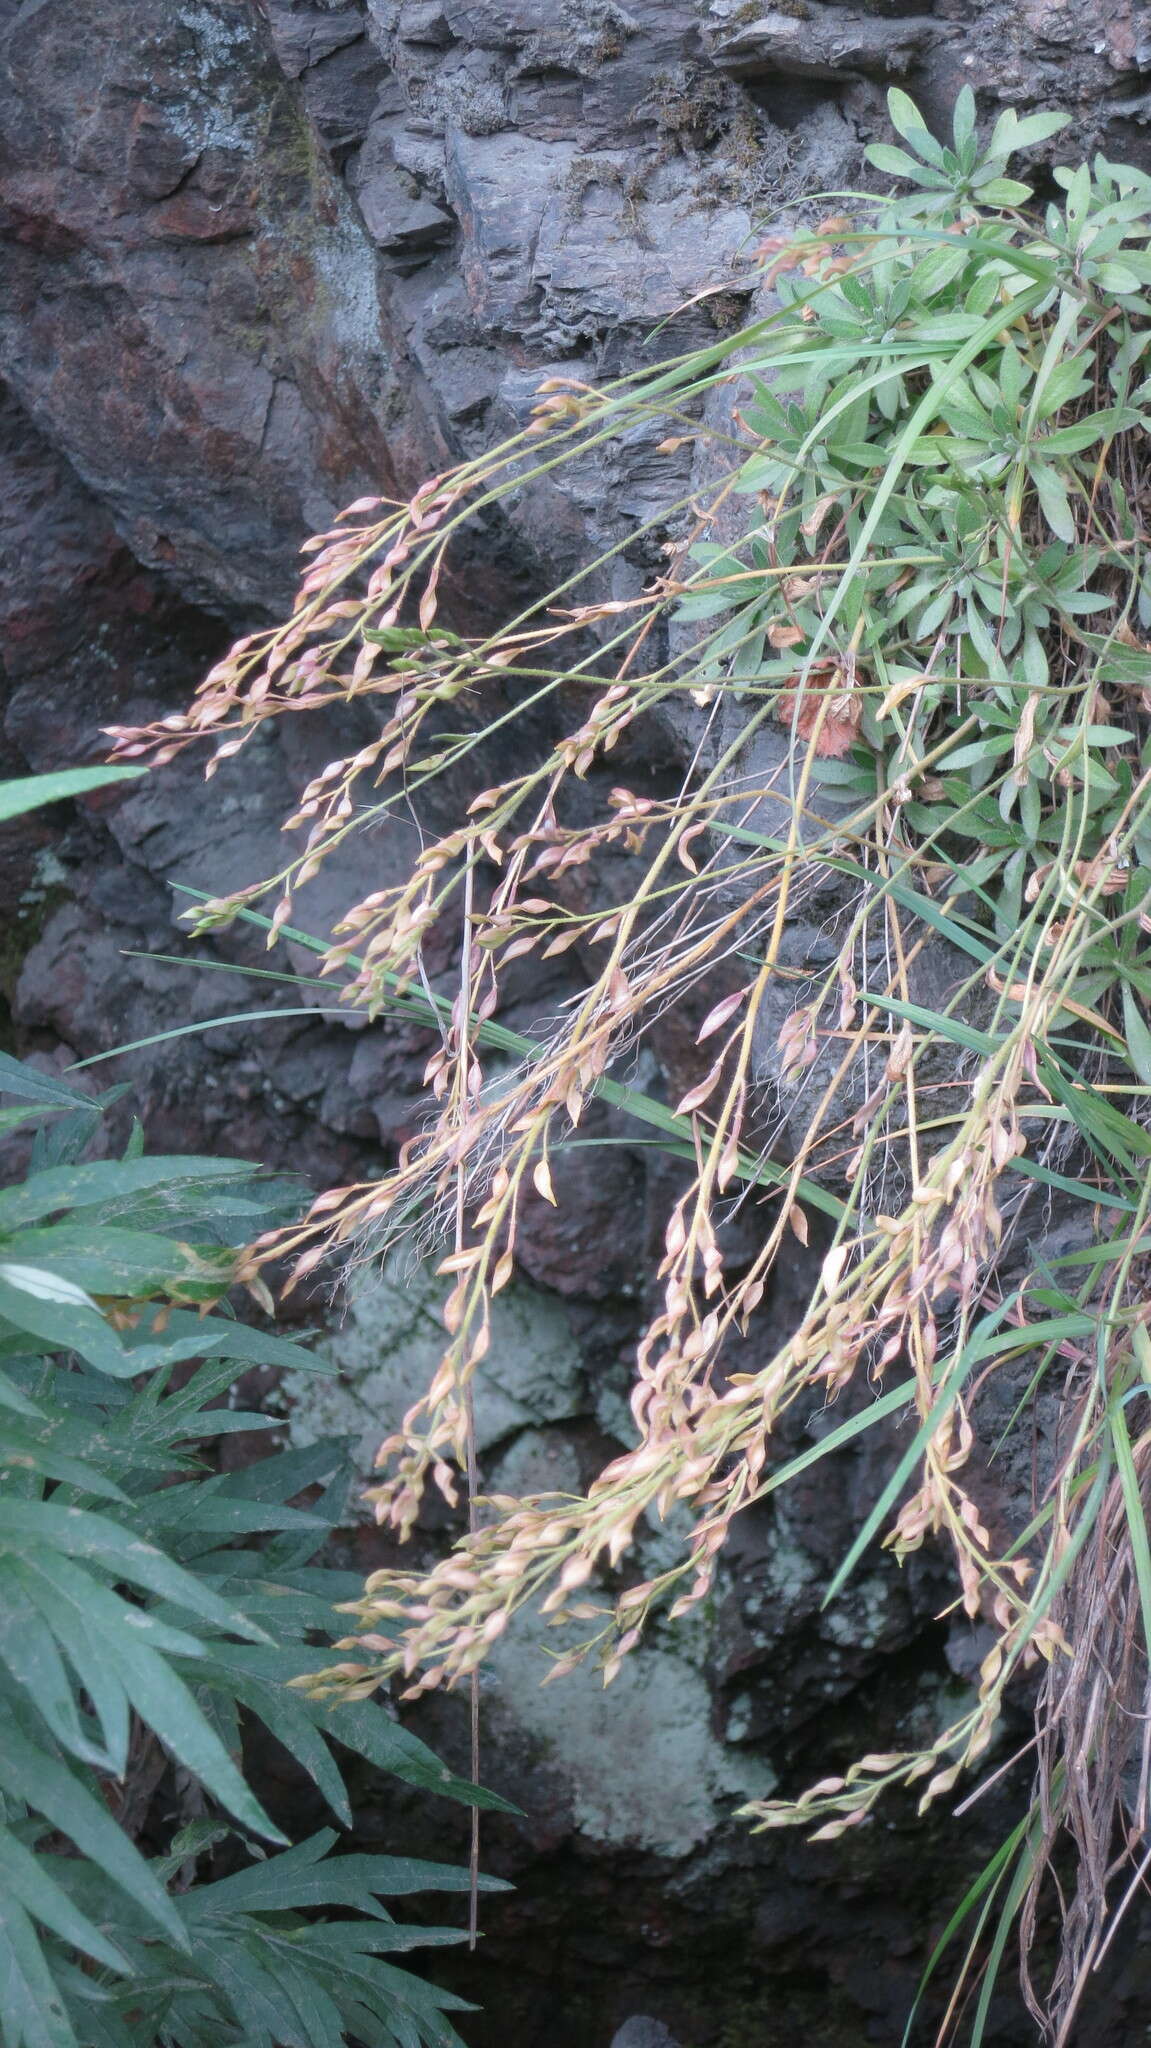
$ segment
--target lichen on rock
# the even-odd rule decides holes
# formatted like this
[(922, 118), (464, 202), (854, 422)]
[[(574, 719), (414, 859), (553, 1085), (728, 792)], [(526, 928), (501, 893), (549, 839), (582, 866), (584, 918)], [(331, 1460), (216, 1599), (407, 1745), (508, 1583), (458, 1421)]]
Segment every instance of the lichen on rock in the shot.
[[(290, 1374), (284, 1384), (293, 1442), (306, 1443), (332, 1434), (353, 1437), (364, 1476), (370, 1475), (380, 1441), (399, 1428), (407, 1412), (424, 1393), (444, 1348), (445, 1336), (440, 1309), (444, 1290), (433, 1261), (421, 1263), (393, 1253), (378, 1272), (367, 1268), (356, 1275), (348, 1288), (346, 1312), (340, 1325), (317, 1342), (316, 1351), (336, 1369), (334, 1377)], [(575, 1417), (587, 1407), (580, 1355), (561, 1303), (521, 1280), (506, 1289), (493, 1303), (491, 1348), (475, 1375), (474, 1398), (477, 1446), (484, 1453), (525, 1428)]]

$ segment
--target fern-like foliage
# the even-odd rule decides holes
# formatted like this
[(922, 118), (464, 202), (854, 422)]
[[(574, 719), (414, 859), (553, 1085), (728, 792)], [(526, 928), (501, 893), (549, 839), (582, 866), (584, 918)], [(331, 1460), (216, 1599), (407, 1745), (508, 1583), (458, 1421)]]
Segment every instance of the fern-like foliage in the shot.
[(450, 2048), (460, 2040), (448, 2015), (463, 2004), (399, 1965), (409, 1949), (461, 1940), (458, 1929), (398, 1924), (381, 1899), (468, 1889), (467, 1870), (400, 1857), (340, 1852), (336, 1827), (291, 1846), (243, 1776), (240, 1717), (263, 1724), (309, 1777), (343, 1829), (353, 1824), (340, 1748), (426, 1792), (489, 1806), (503, 1803), (453, 1776), (375, 1700), (328, 1711), (289, 1682), (329, 1662), (334, 1603), (354, 1596), (359, 1580), (314, 1561), (344, 1511), (352, 1470), (339, 1440), (277, 1453), (239, 1471), (215, 1473), (205, 1451), (232, 1433), (271, 1429), (275, 1419), (220, 1404), (251, 1364), (323, 1369), (308, 1350), (237, 1321), (226, 1308), (239, 1243), (288, 1212), (298, 1195), (236, 1160), (132, 1156), (83, 1161), (107, 1102), (2, 1056), (0, 1128), (40, 1124), (29, 1173), (0, 1195), (0, 2042), (15, 2048), (339, 2048), (349, 2037), (377, 2048)]

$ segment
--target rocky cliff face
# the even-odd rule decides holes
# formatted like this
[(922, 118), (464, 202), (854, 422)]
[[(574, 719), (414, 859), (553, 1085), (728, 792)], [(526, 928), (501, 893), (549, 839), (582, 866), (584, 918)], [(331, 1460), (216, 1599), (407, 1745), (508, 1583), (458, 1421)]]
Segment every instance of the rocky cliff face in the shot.
[[(0, 586), (8, 772), (100, 757), (100, 725), (153, 716), (181, 702), (228, 635), (288, 602), (299, 542), (360, 491), (395, 493), (520, 422), (544, 374), (603, 376), (741, 321), (751, 300), (751, 247), (817, 189), (851, 184), (893, 81), (937, 111), (969, 80), (984, 106), (1061, 102), (1076, 118), (1069, 147), (1139, 157), (1151, 111), (1151, 29), (1142, 7), (915, 0), (630, 0), (0, 0)], [(592, 1687), (535, 1691), (536, 1648), (526, 1636), (494, 1668), (487, 1709), (490, 1778), (526, 1807), (524, 1825), (493, 1828), (488, 1859), (520, 1881), (467, 1985), (489, 2008), (469, 2039), (596, 2048), (637, 2008), (669, 2020), (687, 2048), (771, 2048), (804, 2028), (825, 2043), (896, 2042), (925, 1948), (997, 1817), (924, 1837), (904, 1815), (836, 1850), (756, 1844), (724, 1818), (738, 1798), (931, 1720), (979, 1661), (971, 1634), (934, 1620), (941, 1595), (930, 1563), (864, 1573), (852, 1601), (825, 1615), (820, 1591), (878, 1477), (871, 1448), (842, 1455), (836, 1483), (747, 1521), (713, 1612), (690, 1633), (657, 1637), (605, 1705)], [(171, 882), (218, 892), (274, 867), (278, 824), (299, 781), (336, 750), (334, 730), (271, 735), (205, 791), (187, 758), (131, 791), (0, 835), (11, 935), (0, 961), (12, 1045), (60, 1066), (160, 1032), (266, 1006), (271, 1018), (173, 1039), (93, 1072), (128, 1079), (155, 1146), (235, 1151), (332, 1181), (375, 1169), (410, 1130), (428, 1045), (416, 1028), (332, 1022), (320, 991), (282, 991), (228, 970), (266, 964), (243, 934), (192, 949), (179, 933)], [(670, 1167), (616, 1147), (585, 1175), (578, 1226), (538, 1205), (481, 1418), (487, 1477), (502, 1487), (580, 1485), (619, 1437), (632, 1332)], [(457, 569), (452, 602), (465, 620), (627, 534), (688, 477), (642, 436), (617, 447), (601, 471), (533, 495)], [(339, 1426), (373, 1439), (425, 1359), (420, 1283), (385, 1275), (358, 1295), (329, 1344), (341, 1377), (325, 1391), (279, 1390), (296, 1436)], [(313, 930), (403, 856), (403, 846), (364, 843), (298, 907)], [(364, 1787), (364, 1829), (446, 1850), (450, 1818), (385, 1810)], [(612, 572), (618, 594), (637, 588), (651, 563), (625, 545)], [(348, 1553), (368, 1565), (380, 1540), (365, 1524), (348, 1531)], [(1125, 2039), (1120, 1984), (1111, 2018), (1083, 2040)], [(450, 1706), (431, 1713), (433, 1739), (460, 1740)], [(1032, 2038), (1008, 2004), (993, 2039)], [(557, 986), (522, 991), (520, 1026)], [(655, 1050), (669, 1070), (684, 1051), (669, 1032)]]

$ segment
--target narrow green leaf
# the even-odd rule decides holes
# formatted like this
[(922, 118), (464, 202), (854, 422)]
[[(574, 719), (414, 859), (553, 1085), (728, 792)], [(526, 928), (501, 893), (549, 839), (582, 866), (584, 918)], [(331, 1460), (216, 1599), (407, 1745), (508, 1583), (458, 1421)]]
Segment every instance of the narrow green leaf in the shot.
[(197, 1960), (226, 1996), (241, 2026), (244, 2043), (275, 2043), (277, 2048), (310, 2048), (296, 2012), (282, 1994), (272, 1974), (256, 1960), (253, 1944), (227, 1937), (221, 1930), (212, 1929), (209, 1935), (204, 1929), (197, 1944)]
[(1012, 1160), (1012, 1171), (1073, 1196), (1079, 1200), (1128, 1213), (1135, 1212), (1135, 1202), (1106, 1188), (1102, 1188), (1089, 1182), (1059, 1175), (1037, 1163), (1024, 1158)]
[(96, 766), (64, 770), (0, 782), (0, 822), (5, 822), (35, 809), (81, 796), (116, 783), (138, 779), (147, 772), (144, 768), (125, 766)]
[(273, 1503), (233, 1498), (205, 1478), (181, 1486), (166, 1488), (152, 1496), (147, 1514), (155, 1530), (175, 1539), (206, 1534), (232, 1537), (276, 1530), (326, 1530), (326, 1526), (310, 1513)]
[(155, 1233), (123, 1229), (111, 1224), (102, 1223), (90, 1226), (52, 1225), (21, 1230), (0, 1240), (3, 1270), (11, 1282), (14, 1260), (79, 1288), (88, 1295), (145, 1297), (170, 1284), (204, 1279), (203, 1269), (191, 1247)]
[[(65, 1662), (51, 1627), (40, 1612), (24, 1581), (25, 1562), (18, 1558), (0, 1557), (0, 1661), (63, 1748), (82, 1760), (111, 1770), (122, 1769), (126, 1754), (126, 1718), (124, 1751), (114, 1748), (105, 1729), (103, 1750), (92, 1740), (81, 1722)], [(99, 1703), (92, 1701), (99, 1719)], [(69, 1639), (70, 1655), (74, 1647)]]
[(976, 104), (973, 89), (968, 85), (964, 85), (958, 94), (953, 112), (953, 136), (957, 150), (974, 139), (976, 128)]
[[(199, 1639), (162, 1621), (152, 1610), (129, 1603), (85, 1567), (49, 1548), (29, 1548), (12, 1563), (26, 1589), (66, 1650), (72, 1630), (106, 1632), (114, 1645), (120, 1637), (145, 1639), (153, 1652), (197, 1658), (203, 1652)], [(108, 1650), (103, 1660), (108, 1671), (115, 1671), (114, 1656)]]
[[(339, 2005), (324, 1987), (318, 1975), (305, 1958), (299, 1962), (287, 1950), (285, 1945), (279, 1945), (275, 1961), (277, 1979), (290, 1998), (301, 2021), (310, 2048), (345, 2048), (346, 2034), (353, 2030), (345, 2024)], [(390, 2043), (382, 2042), (379, 2048), (392, 2048)]]
[[(47, 1268), (14, 1257), (0, 1259), (0, 1277), (10, 1294), (28, 1298), (19, 1304), (27, 1310), (28, 1302), (63, 1307), (70, 1310), (96, 1310), (96, 1304), (81, 1283)], [(6, 1251), (14, 1240), (5, 1240), (2, 1249)]]
[[(42, 1421), (46, 1419), (43, 1408), (32, 1402), (7, 1374), (0, 1372), (0, 1406), (23, 1417)], [(6, 1430), (12, 1426), (5, 1422), (2, 1426)]]
[[(316, 1568), (271, 1572), (263, 1569), (258, 1555), (235, 1548), (213, 1552), (199, 1567), (233, 1591), (251, 1620), (259, 1620), (275, 1635), (284, 1653), (294, 1659), (299, 1645), (313, 1630), (330, 1637), (333, 1629), (333, 1611), (337, 1602), (356, 1600), (362, 1591), (362, 1579), (354, 1573), (329, 1572)], [(298, 1664), (276, 1674), (282, 1683), (299, 1673)]]
[(898, 146), (879, 143), (868, 145), (865, 151), (866, 160), (874, 167), (888, 174), (936, 189), (947, 190), (948, 181), (939, 173), (925, 169), (924, 165)]
[(32, 1917), (100, 1964), (130, 1977), (133, 1968), (125, 1955), (77, 1907), (60, 1881), (51, 1873), (56, 1870), (65, 1881), (68, 1875), (67, 1858), (31, 1853), (11, 1830), (0, 1826), (0, 1893), (6, 1889)]
[[(458, 1928), (446, 1929), (403, 1927), (373, 1919), (355, 1920), (342, 1919), (311, 1924), (305, 1940), (313, 1952), (327, 1950), (333, 1961), (346, 1959), (360, 1967), (375, 1953), (403, 1944), (403, 1936), (417, 1935), (415, 1942), (409, 1939), (405, 1946), (417, 1946), (428, 1939), (437, 1944), (457, 1942), (466, 1938), (466, 1931)], [(408, 1978), (404, 1984), (409, 2004), (442, 2007), (453, 2003), (451, 1996), (420, 1980)]]
[(389, 1920), (353, 1921), (340, 1919), (320, 1923), (309, 1932), (309, 1940), (313, 1948), (322, 1948), (331, 1952), (334, 1959), (345, 1953), (365, 1954), (404, 1953), (421, 1947), (456, 1945), (468, 1938), (464, 1928), (435, 1928), (417, 1924), (401, 1924)]
[(929, 1032), (988, 1057), (995, 1052), (997, 1041), (989, 1034), (962, 1023), (957, 1019), (919, 1005), (872, 991), (867, 991), (861, 995), (861, 1000), (882, 1010), (889, 1011)]
[(1151, 1545), (1148, 1538), (1147, 1515), (1135, 1463), (1122, 1397), (1113, 1397), (1108, 1405), (1108, 1414), (1123, 1500), (1127, 1528), (1139, 1591), (1145, 1649), (1151, 1654)]
[(1021, 117), (1016, 114), (1014, 109), (1010, 109), (997, 121), (989, 146), (989, 155), (1008, 155), (1033, 147), (1048, 139), (1068, 125), (1071, 119), (1070, 113), (1047, 110)]
[(964, 745), (947, 754), (939, 763), (940, 773), (949, 773), (997, 759), (1011, 752), (1015, 736), (1011, 733), (1002, 733)]
[(893, 126), (925, 159), (938, 167), (943, 161), (942, 148), (927, 128), (922, 113), (908, 94), (898, 88), (889, 88), (887, 96), (888, 113)]
[(988, 1357), (1008, 1354), (1074, 1340), (1084, 1341), (1094, 1336), (1097, 1328), (1097, 1316), (1084, 1312), (1044, 1319), (1025, 1326), (1013, 1326), (980, 1337), (978, 1325), (966, 1347), (966, 1357), (973, 1363)]
[(63, 2002), (29, 1916), (11, 1893), (0, 1890), (0, 2019), (4, 2048), (77, 2048), (76, 2038)]
[(923, 1971), (902, 2039), (901, 2048), (910, 2048), (914, 2023), (921, 2007), (924, 1994), (947, 1948), (960, 1928), (982, 1901), (983, 1907), (975, 1932), (975, 1940), (981, 1934), (997, 1892), (1015, 1851), (1029, 1825), (1030, 1816), (1026, 1816), (997, 1848), (958, 1904), (939, 1938)]
[(50, 1104), (38, 1104), (25, 1109), (5, 1108), (0, 1110), (0, 1137), (7, 1136), (12, 1132), (28, 1125), (40, 1125), (44, 1119), (61, 1113), (62, 1105)]
[(128, 1495), (97, 1466), (56, 1450), (51, 1441), (46, 1443), (30, 1431), (24, 1431), (6, 1421), (0, 1428), (0, 1488), (4, 1486), (6, 1475), (14, 1471), (35, 1473), (72, 1487), (83, 1493), (129, 1505)]
[(259, 1641), (268, 1641), (265, 1632), (248, 1621), (240, 1610), (222, 1600), (202, 1581), (169, 1558), (154, 1545), (105, 1516), (77, 1508), (57, 1506), (53, 1503), (22, 1503), (0, 1500), (0, 1540), (44, 1543), (70, 1557), (98, 1563), (118, 1577), (135, 1583), (228, 1631)]
[(1043, 461), (1033, 457), (1028, 462), (1029, 473), (1035, 486), (1042, 512), (1053, 533), (1062, 541), (1072, 545), (1078, 536), (1065, 485), (1056, 471)]
[(102, 1205), (145, 1193), (152, 1194), (194, 1186), (210, 1190), (214, 1181), (254, 1180), (258, 1171), (250, 1162), (225, 1158), (216, 1159), (191, 1155), (150, 1157), (55, 1167), (33, 1174), (17, 1186), (0, 1191), (0, 1230), (13, 1231), (65, 1210)]
[(10, 1724), (0, 1744), (0, 1783), (11, 1795), (42, 1814), (129, 1895), (183, 1949), (188, 1941), (178, 1912), (149, 1871), (147, 1864), (101, 1803), (82, 1786), (68, 1769), (34, 1746)]
[(32, 1066), (24, 1064), (5, 1053), (0, 1053), (0, 1093), (12, 1093), (39, 1103), (78, 1108), (95, 1117), (99, 1112), (99, 1104), (90, 1097)]
[[(238, 1912), (303, 1910), (322, 1906), (347, 1905), (384, 1920), (372, 1897), (410, 1896), (426, 1891), (465, 1893), (471, 1884), (467, 1867), (435, 1864), (412, 1858), (354, 1854), (331, 1857), (327, 1853), (337, 1838), (326, 1829), (294, 1851), (271, 1857), (233, 1876), (197, 1888), (187, 1899), (186, 1910), (193, 1919), (225, 1917)], [(481, 1877), (480, 1888), (487, 1892), (511, 1889), (503, 1880)], [(299, 1850), (310, 1851), (306, 1861), (299, 1860)]]
[(216, 1315), (203, 1319), (188, 1311), (175, 1311), (165, 1317), (163, 1337), (159, 1338), (145, 1324), (125, 1334), (125, 1354), (132, 1374), (160, 1369), (196, 1358), (220, 1358), (330, 1374), (333, 1369), (329, 1362), (306, 1349), (301, 1341), (289, 1340)]
[(1082, 1135), (1089, 1143), (1102, 1149), (1107, 1158), (1120, 1164), (1129, 1173), (1138, 1176), (1137, 1158), (1151, 1158), (1151, 1135), (1085, 1082), (1069, 1081), (1055, 1065), (1045, 1063), (1044, 1077), (1060, 1104), (1065, 1107)]
[(864, 1432), (910, 1404), (915, 1397), (916, 1383), (909, 1379), (870, 1403), (857, 1414), (830, 1431), (816, 1443), (761, 1480), (757, 1495), (765, 1495), (790, 1483), (802, 1473)]
[(1031, 197), (1033, 188), (1017, 180), (1002, 177), (990, 180), (978, 188), (981, 202), (993, 206), (1016, 207), (1024, 205)]
[(187, 1687), (170, 1664), (141, 1641), (132, 1641), (124, 1630), (108, 1643), (108, 1657), (140, 1716), (171, 1752), (242, 1825), (265, 1839), (282, 1843), (286, 1838), (268, 1817)]
[(1034, 1873), (1042, 1839), (1042, 1828), (1033, 1821), (1020, 1848), (1017, 1867), (1001, 1910), (995, 1935), (983, 1966), (983, 1977), (973, 2017), (970, 2039), (971, 2048), (982, 2048), (992, 1997), (996, 1987), (1007, 1943)]
[[(516, 1813), (520, 1810), (499, 1795), (455, 1776), (426, 1745), (392, 1718), (382, 1704), (372, 1701), (326, 1703), (301, 1692), (297, 1697), (325, 1734), (372, 1764), (421, 1789), (488, 1810)], [(324, 1669), (331, 1661), (330, 1650), (306, 1650), (293, 1646), (281, 1652), (230, 1646), (213, 1649), (218, 1660), (279, 1679)]]
[[(115, 1777), (123, 1777), (127, 1764), (130, 1730), (130, 1704), (107, 1659), (102, 1634), (104, 1626), (124, 1625), (115, 1598), (102, 1586), (84, 1582), (63, 1588), (58, 1584), (60, 1560), (50, 1560), (46, 1571), (43, 1557), (28, 1553), (9, 1560), (4, 1572), (11, 1591), (19, 1594), (40, 1625), (51, 1633), (58, 1652), (73, 1669), (103, 1742), (103, 1753), (88, 1733), (88, 1723), (62, 1711), (54, 1712), (58, 1696), (45, 1700), (25, 1682), (27, 1632), (22, 1632), (8, 1663), (13, 1677), (25, 1687), (25, 1712), (40, 1714), (65, 1751)], [(74, 1595), (78, 1589), (81, 1598), (94, 1589), (95, 1598), (80, 1605)], [(25, 1731), (31, 1734), (36, 1722), (30, 1721)]]
[(85, 1069), (114, 1057), (177, 1040), (186, 1036), (200, 1035), (212, 1030), (255, 1022), (293, 1018), (337, 1018), (345, 1022), (350, 1014), (347, 1006), (333, 1006), (326, 1007), (308, 1006), (296, 1008), (265, 1009), (210, 1018), (171, 1028), (117, 1046), (107, 1051), (74, 1063), (74, 1070)]
[(54, 1276), (0, 1261), (0, 1316), (17, 1331), (27, 1332), (54, 1349), (77, 1352), (98, 1370), (124, 1378), (136, 1370), (111, 1326), (80, 1290)]
[(1054, 454), (1073, 454), (1083, 451), (1135, 423), (1137, 415), (1132, 414), (1129, 418), (1110, 410), (1088, 415), (1082, 419), (1044, 435), (1038, 446), (1044, 457)]
[(1099, 265), (1098, 280), (1104, 291), (1123, 296), (1139, 293), (1149, 280), (1142, 277), (1130, 262), (1125, 260), (1108, 260)]
[(846, 1556), (836, 1570), (821, 1603), (824, 1608), (836, 1597), (862, 1555), (885, 1522), (953, 1398), (972, 1366), (965, 1350), (961, 1350), (938, 1388), (930, 1410), (854, 1539)]
[[(222, 1490), (231, 1498), (282, 1503), (289, 1502), (304, 1490), (330, 1479), (335, 1472), (349, 1463), (347, 1439), (327, 1438), (313, 1443), (281, 1451), (239, 1471), (228, 1474), (221, 1482)], [(309, 1516), (314, 1519), (321, 1513), (317, 1502), (308, 1509)]]
[(352, 1827), (353, 1816), (341, 1773), (319, 1727), (296, 1694), (283, 1683), (269, 1682), (239, 1670), (236, 1665), (222, 1659), (209, 1659), (189, 1673), (200, 1685), (217, 1685), (230, 1697), (235, 1699), (260, 1721), (308, 1775), (344, 1827)]
[(1151, 1086), (1151, 1031), (1141, 1011), (1132, 989), (1125, 982), (1122, 991), (1124, 1026), (1128, 1057), (1140, 1081)]

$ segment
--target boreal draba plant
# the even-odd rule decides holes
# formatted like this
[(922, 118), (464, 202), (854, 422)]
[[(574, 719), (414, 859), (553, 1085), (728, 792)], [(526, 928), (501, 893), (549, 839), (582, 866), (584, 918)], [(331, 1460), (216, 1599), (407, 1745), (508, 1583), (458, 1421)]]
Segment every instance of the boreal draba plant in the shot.
[[(1069, 1842), (1075, 1864), (1056, 1975), (1026, 1994), (1061, 2042), (1109, 1934), (1112, 1890), (1145, 1839), (1151, 1342), (1141, 1277), (1149, 1236), (1151, 589), (1147, 574), (1151, 180), (1105, 161), (1054, 172), (1044, 205), (1006, 164), (1058, 132), (1059, 116), (1003, 114), (984, 143), (964, 91), (945, 147), (902, 93), (889, 102), (904, 147), (873, 146), (872, 168), (911, 187), (898, 196), (842, 195), (815, 225), (760, 247), (763, 318), (707, 348), (604, 387), (549, 377), (522, 433), (394, 504), (362, 499), (315, 541), (291, 620), (243, 639), (209, 676), (188, 714), (116, 736), (118, 758), (166, 759), (201, 737), (234, 756), (273, 718), (352, 702), (380, 705), (374, 736), (302, 790), (281, 873), (198, 911), (201, 932), (269, 903), (269, 940), (291, 925), (294, 895), (348, 835), (408, 814), (438, 777), (466, 790), (452, 830), (426, 831), (403, 879), (349, 907), (321, 968), (372, 1016), (398, 1005), (439, 1025), (426, 1123), (382, 1180), (322, 1195), (301, 1227), (258, 1240), (251, 1267), (289, 1255), (303, 1274), (337, 1247), (368, 1255), (413, 1230), (438, 1248), (446, 1284), (444, 1357), (425, 1396), (380, 1453), (379, 1516), (407, 1533), (430, 1483), (451, 1498), (468, 1455), (469, 1382), (489, 1343), (491, 1299), (510, 1279), (525, 1192), (553, 1199), (558, 1151), (597, 1094), (645, 1119), (686, 1161), (666, 1222), (657, 1307), (639, 1338), (631, 1408), (636, 1438), (582, 1496), (503, 1497), (434, 1570), (373, 1574), (327, 1688), (356, 1697), (398, 1672), (414, 1694), (471, 1674), (521, 1605), (585, 1625), (583, 1647), (610, 1682), (658, 1606), (682, 1615), (707, 1595), (734, 1516), (868, 1426), (901, 1418), (904, 1448), (827, 1594), (879, 1535), (899, 1559), (929, 1539), (954, 1556), (957, 1607), (991, 1630), (977, 1690), (930, 1744), (861, 1759), (796, 1799), (747, 1808), (759, 1827), (810, 1824), (825, 1839), (864, 1821), (890, 1787), (915, 1785), (926, 1807), (987, 1753), (1007, 1689), (1037, 1671), (1039, 1774), (1031, 1812), (964, 1902), (968, 1928), (998, 1956), (1017, 1917), (1028, 1941), (1051, 1858)], [(498, 631), (467, 637), (441, 623), (437, 595), (451, 551), (507, 504), (645, 431), (671, 459), (687, 442), (706, 457), (649, 531), (667, 564), (635, 598), (604, 598), (613, 549)], [(995, 1447), (980, 1440), (979, 1389), (1003, 1374), (1021, 1414), (1053, 1400), (1057, 1440), (1012, 1531), (994, 1539), (968, 1478)], [(819, 1210), (828, 1242), (804, 1317), (766, 1364), (737, 1369), (774, 1261)], [(700, 1077), (674, 1105), (625, 1085), (621, 1066), (659, 1017), (703, 993)], [(497, 1020), (506, 969), (578, 946), (587, 977), (535, 1042), (516, 1041)], [(635, 760), (654, 719), (689, 735), (689, 765), (669, 795), (600, 772), (626, 734)], [(865, 1404), (790, 1464), (772, 1449), (781, 1415), (865, 1387)], [(836, 901), (834, 960), (797, 981), (785, 941), (798, 907)], [(625, 1570), (641, 1519), (672, 1510), (688, 1533), (676, 1565), (639, 1584)], [(718, 1228), (749, 1197), (765, 1221), (753, 1262), (729, 1273)], [(455, 916), (464, 933), (454, 1002), (423, 973), (429, 938)], [(1025, 1270), (1018, 1247), (1056, 1208), (1076, 1226)], [(572, 892), (571, 877), (629, 857), (623, 895)], [(945, 993), (925, 997), (920, 967), (931, 956), (951, 963)], [(994, 1971), (982, 1970), (970, 2038), (982, 2036)], [(498, 743), (512, 772), (492, 782), (477, 769)], [(790, 1159), (777, 1158), (780, 1103), (793, 1133)]]

